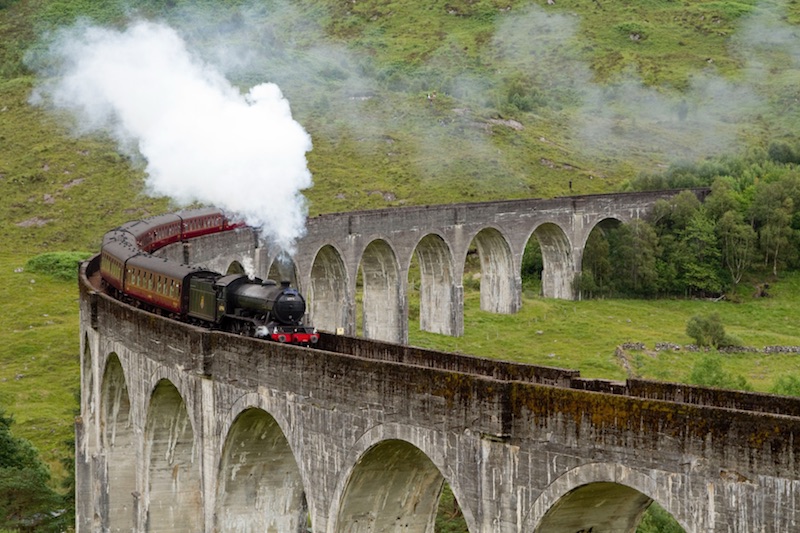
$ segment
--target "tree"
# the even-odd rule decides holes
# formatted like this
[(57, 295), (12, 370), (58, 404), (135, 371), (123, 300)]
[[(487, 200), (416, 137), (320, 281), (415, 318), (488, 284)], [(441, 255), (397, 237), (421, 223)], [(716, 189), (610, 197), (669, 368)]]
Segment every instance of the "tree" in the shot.
[(587, 269), (582, 269), (581, 272), (576, 274), (573, 283), (573, 290), (583, 298), (593, 298), (599, 291), (592, 271)]
[(690, 191), (683, 191), (674, 197), (668, 200), (660, 200), (654, 205), (652, 218), (652, 222), (658, 234), (661, 235), (667, 232), (679, 232), (686, 228), (690, 220), (701, 207), (701, 203), (694, 193)]
[(722, 290), (722, 283), (719, 270), (720, 266), (720, 252), (718, 248), (714, 224), (705, 214), (704, 210), (700, 209), (696, 211), (687, 224), (686, 228), (683, 232), (681, 241), (684, 249), (685, 262), (683, 263), (685, 284), (689, 292), (698, 292), (704, 294), (719, 294)]
[(62, 497), (49, 487), (50, 474), (47, 466), (38, 458), (38, 452), (28, 440), (12, 436), (10, 429), (14, 419), (0, 411), (0, 528), (23, 531), (53, 531), (58, 529), (57, 519), (63, 503)]
[(621, 292), (626, 294), (647, 295), (655, 293), (657, 277), (656, 260), (658, 253), (658, 239), (655, 231), (650, 224), (642, 220), (634, 220), (627, 224), (622, 225), (618, 230), (610, 235), (611, 263), (614, 269), (614, 278)]
[[(659, 291), (664, 293), (681, 294), (687, 291), (687, 278), (686, 273), (687, 265), (697, 262), (684, 239), (688, 227), (692, 220), (701, 209), (702, 205), (694, 194), (689, 191), (683, 191), (671, 199), (657, 202), (654, 207), (652, 219), (655, 231), (658, 236), (658, 242), (656, 262), (657, 279), (656, 284)], [(700, 276), (699, 272), (695, 275)]]
[[(612, 268), (610, 260), (610, 247), (605, 231), (597, 226), (589, 235), (584, 251), (582, 262), (581, 272), (573, 287), (585, 296), (590, 297), (606, 294), (610, 290)], [(610, 227), (609, 232), (616, 231)]]
[(733, 178), (727, 177), (719, 177), (712, 183), (712, 189), (710, 194), (703, 203), (703, 207), (711, 218), (718, 221), (726, 212), (731, 211), (742, 213), (746, 211), (746, 197), (735, 189), (736, 184)]
[(793, 232), (791, 225), (794, 213), (794, 201), (791, 196), (787, 196), (787, 188), (789, 184), (787, 179), (787, 184), (780, 181), (760, 186), (756, 191), (751, 208), (751, 214), (756, 225), (759, 241), (759, 247), (763, 255), (765, 268), (771, 264), (773, 275), (777, 275), (779, 264), (790, 242)]
[(784, 249), (788, 247), (791, 230), (789, 226), (790, 216), (783, 210), (778, 210), (775, 217), (771, 218), (761, 229), (760, 236), (761, 248), (764, 253), (765, 267), (771, 263), (772, 272), (775, 277), (778, 273), (779, 258)]
[(681, 294), (685, 292), (685, 287), (679, 267), (682, 267), (684, 260), (680, 255), (681, 251), (680, 244), (675, 234), (668, 233), (659, 237), (659, 253), (656, 259), (656, 268), (658, 277), (657, 282), (658, 291), (665, 294)]
[(693, 316), (688, 322), (686, 328), (687, 335), (692, 338), (697, 346), (704, 347), (718, 347), (725, 336), (725, 332), (724, 327), (718, 314), (714, 314), (710, 316)]
[(745, 222), (741, 213), (734, 211), (727, 211), (719, 220), (717, 224), (717, 234), (719, 239), (723, 263), (729, 272), (734, 286), (739, 283), (752, 262), (754, 248), (756, 243), (756, 234), (751, 225)]
[(540, 244), (536, 238), (532, 238), (527, 244), (524, 251), (521, 266), (521, 275), (524, 285), (541, 279), (541, 274), (543, 267), (543, 259)]
[(795, 148), (787, 143), (778, 141), (770, 143), (768, 150), (768, 154), (769, 158), (776, 162), (785, 164), (790, 163), (800, 163), (800, 156)]

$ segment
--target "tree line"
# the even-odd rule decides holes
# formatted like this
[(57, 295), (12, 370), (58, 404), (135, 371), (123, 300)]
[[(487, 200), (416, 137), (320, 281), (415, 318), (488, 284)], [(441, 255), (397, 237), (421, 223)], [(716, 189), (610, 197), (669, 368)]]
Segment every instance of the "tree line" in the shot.
[(797, 151), (785, 145), (772, 145), (769, 151), (746, 158), (721, 160), (700, 165), (677, 165), (662, 175), (644, 175), (629, 183), (629, 190), (711, 187), (710, 193), (702, 203), (694, 192), (685, 190), (669, 200), (658, 200), (648, 219), (598, 227), (591, 233), (585, 248), (581, 273), (575, 278), (574, 289), (584, 297), (655, 297), (670, 296), (707, 297), (734, 296), (742, 281), (758, 283), (758, 291), (765, 291), (769, 280), (784, 271), (800, 269), (800, 173), (797, 166), (800, 161)]

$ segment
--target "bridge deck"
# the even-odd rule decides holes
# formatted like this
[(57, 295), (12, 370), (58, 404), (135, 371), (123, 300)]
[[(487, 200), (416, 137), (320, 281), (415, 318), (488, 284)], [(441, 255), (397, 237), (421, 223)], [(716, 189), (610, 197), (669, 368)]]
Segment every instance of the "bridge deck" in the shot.
[[(712, 388), (632, 378), (622, 381), (582, 378), (578, 370), (569, 369), (487, 358), (473, 355), (440, 351), (356, 337), (323, 333), (317, 346), (308, 350), (334, 353), (388, 363), (449, 371), (467, 375), (486, 377), (502, 382), (523, 382), (645, 399), (664, 401), (679, 404), (703, 406), (774, 415), (800, 417), (800, 398), (786, 397), (768, 394)], [(96, 292), (106, 294), (96, 265), (99, 255), (85, 266), (86, 281)]]

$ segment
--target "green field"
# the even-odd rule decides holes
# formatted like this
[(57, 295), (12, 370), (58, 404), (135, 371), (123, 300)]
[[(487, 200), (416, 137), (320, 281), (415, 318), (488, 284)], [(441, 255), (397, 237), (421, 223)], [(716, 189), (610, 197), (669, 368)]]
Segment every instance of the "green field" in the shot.
[[(311, 135), (314, 147), (306, 156), (315, 184), (305, 191), (309, 214), (411, 205), (566, 195), (619, 191), (642, 173), (658, 173), (679, 162), (704, 163), (722, 156), (741, 158), (765, 151), (772, 142), (798, 143), (800, 78), (793, 35), (800, 21), (800, 3), (777, 1), (608, 1), (436, 0), (424, 4), (411, 0), (249, 2), (233, 0), (188, 1), (0, 0), (0, 307), (4, 318), (0, 333), (0, 408), (15, 417), (14, 434), (30, 439), (53, 470), (55, 485), (68, 473), (62, 462), (73, 454), (70, 443), (79, 390), (77, 284), (28, 270), (27, 261), (45, 252), (97, 251), (102, 233), (124, 221), (177, 209), (175, 201), (147, 196), (147, 161), (122, 149), (107, 132), (77, 135), (69, 115), (29, 103), (32, 92), (53, 73), (46, 51), (56, 31), (79, 21), (123, 29), (134, 19), (162, 20), (178, 30), (196, 56), (216, 66), (241, 91), (267, 81), (277, 82), (291, 104), (293, 116)], [(415, 295), (411, 295), (410, 342), (419, 346), (580, 370), (584, 377), (622, 379), (629, 375), (686, 382), (703, 354), (687, 351), (655, 351), (656, 342), (687, 344), (686, 323), (693, 315), (719, 313), (727, 331), (748, 346), (800, 345), (800, 326), (795, 318), (800, 298), (800, 274), (784, 272), (772, 279), (769, 298), (752, 298), (752, 283), (742, 285), (736, 300), (625, 300), (557, 301), (538, 298), (535, 286), (526, 290), (521, 312), (509, 317), (480, 312), (474, 282), (465, 282), (465, 337), (452, 338), (420, 332), (414, 321)], [(797, 375), (797, 355), (723, 355), (723, 371), (743, 378), (754, 390), (770, 391), (780, 377)], [(618, 345), (642, 341), (648, 349), (617, 354)]]
[[(613, 300), (567, 301), (525, 297), (520, 313), (512, 316), (496, 315), (479, 310), (479, 293), (469, 293), (465, 299), (465, 336), (460, 338), (444, 337), (419, 331), (418, 326), (411, 331), (410, 344), (543, 365), (579, 369), (583, 377), (621, 379), (631, 376), (670, 381), (687, 382), (693, 366), (703, 353), (655, 349), (658, 342), (688, 345), (694, 341), (686, 334), (686, 324), (693, 315), (719, 314), (728, 332), (740, 339), (744, 345), (760, 348), (770, 345), (800, 346), (800, 325), (792, 314), (799, 302), (800, 276), (794, 275), (777, 284), (773, 297), (739, 304), (723, 302), (672, 300)], [(769, 391), (777, 377), (797, 373), (800, 355), (782, 354), (769, 355), (748, 353), (724, 355), (724, 367), (727, 372), (744, 376), (756, 390)], [(627, 363), (615, 354), (616, 347), (628, 343), (645, 343), (646, 351), (628, 350)]]

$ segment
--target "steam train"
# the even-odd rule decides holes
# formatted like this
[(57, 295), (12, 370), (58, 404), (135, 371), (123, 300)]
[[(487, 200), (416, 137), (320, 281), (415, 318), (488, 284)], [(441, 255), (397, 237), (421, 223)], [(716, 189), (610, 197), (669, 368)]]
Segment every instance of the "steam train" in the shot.
[(314, 327), (303, 324), (306, 307), (303, 296), (287, 282), (278, 283), (273, 280), (250, 279), (244, 274), (225, 275), (206, 269), (184, 264), (154, 256), (153, 252), (167, 245), (210, 234), (234, 230), (244, 225), (229, 220), (218, 209), (206, 208), (159, 216), (129, 222), (105, 234), (101, 250), (100, 273), (105, 289), (114, 296), (140, 307), (187, 322), (239, 334), (306, 346), (317, 342), (320, 336)]

